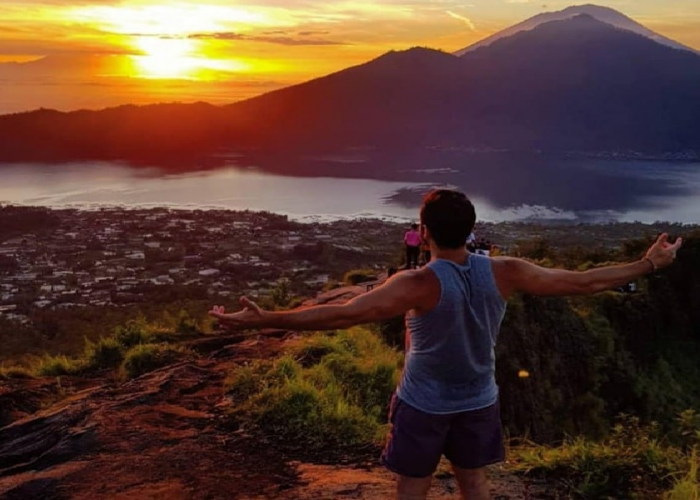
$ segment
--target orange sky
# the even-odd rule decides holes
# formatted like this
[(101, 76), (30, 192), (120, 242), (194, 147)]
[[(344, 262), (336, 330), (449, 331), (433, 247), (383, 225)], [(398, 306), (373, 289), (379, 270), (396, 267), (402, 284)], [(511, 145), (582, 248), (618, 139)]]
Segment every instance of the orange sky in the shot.
[[(167, 100), (229, 102), (364, 62), (386, 51), (420, 45), (454, 51), (542, 11), (564, 9), (570, 2), (514, 0), (425, 0), (357, 1), (285, 0), (253, 1), (223, 0), (178, 0), (167, 2), (147, 0), (0, 0), (0, 64), (0, 78), (5, 82), (0, 100), (0, 113), (44, 106), (65, 109), (108, 106), (128, 102), (140, 103)], [(652, 29), (689, 46), (700, 49), (700, 11), (695, 0), (666, 1), (620, 0), (603, 3), (636, 19)], [(7, 64), (25, 62), (48, 56), (44, 61), (25, 64)]]

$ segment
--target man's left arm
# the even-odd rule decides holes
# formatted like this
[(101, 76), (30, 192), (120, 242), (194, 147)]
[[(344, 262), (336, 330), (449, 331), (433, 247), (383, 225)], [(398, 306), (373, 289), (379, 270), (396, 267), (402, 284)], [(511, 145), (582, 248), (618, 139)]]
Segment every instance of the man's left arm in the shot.
[(322, 330), (343, 329), (356, 325), (381, 321), (395, 317), (421, 305), (423, 292), (416, 272), (408, 271), (393, 276), (386, 283), (370, 292), (357, 297), (342, 305), (325, 305), (305, 307), (289, 311), (264, 311), (246, 298), (240, 299), (244, 309), (238, 313), (226, 314), (223, 308), (216, 307), (209, 313), (221, 322), (224, 327), (231, 329), (273, 328), (297, 330)]

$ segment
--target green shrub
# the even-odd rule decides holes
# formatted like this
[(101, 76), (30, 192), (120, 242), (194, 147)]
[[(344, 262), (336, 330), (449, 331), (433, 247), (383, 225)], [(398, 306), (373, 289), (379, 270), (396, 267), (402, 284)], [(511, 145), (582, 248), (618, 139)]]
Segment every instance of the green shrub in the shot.
[(149, 330), (144, 320), (131, 320), (124, 326), (117, 327), (114, 334), (114, 338), (118, 343), (127, 348), (129, 348), (141, 344), (147, 344), (153, 340), (153, 334)]
[(121, 366), (122, 378), (131, 379), (157, 369), (174, 363), (188, 357), (191, 353), (187, 350), (177, 346), (170, 346), (166, 344), (141, 344), (131, 348), (126, 354), (123, 362)]
[(102, 338), (96, 343), (86, 342), (84, 354), (86, 368), (92, 370), (109, 369), (118, 367), (124, 358), (124, 347), (116, 338)]
[(48, 377), (59, 376), (74, 375), (78, 374), (84, 369), (84, 365), (83, 361), (69, 358), (65, 356), (46, 356), (38, 361), (34, 369), (35, 375)]
[[(688, 467), (688, 457), (678, 449), (663, 443), (657, 438), (658, 429), (655, 425), (642, 426), (636, 417), (621, 416), (608, 439), (598, 442), (588, 441), (582, 438), (567, 441), (559, 447), (527, 446), (516, 450), (519, 470), (527, 474), (545, 478), (556, 482), (570, 493), (585, 498), (658, 498), (664, 490), (673, 487), (673, 478)], [(678, 483), (677, 488), (684, 488), (683, 483)]]
[(336, 334), (318, 334), (305, 340), (287, 354), (273, 362), (260, 362), (234, 369), (226, 381), (226, 393), (236, 402), (234, 415), (262, 432), (302, 446), (306, 450), (321, 450), (329, 446), (344, 450), (376, 444), (378, 436), (385, 436), (386, 408), (399, 376), (398, 366), (401, 360), (400, 354), (382, 343), (378, 336), (367, 330), (359, 328)]
[(373, 281), (377, 279), (377, 275), (376, 271), (368, 269), (358, 269), (349, 271), (344, 275), (343, 282), (349, 285), (357, 285), (366, 282)]
[(264, 361), (257, 361), (249, 365), (240, 367), (230, 372), (224, 384), (224, 390), (228, 396), (238, 403), (246, 401), (253, 396), (258, 394), (264, 389), (265, 381), (264, 376), (271, 367), (271, 363)]

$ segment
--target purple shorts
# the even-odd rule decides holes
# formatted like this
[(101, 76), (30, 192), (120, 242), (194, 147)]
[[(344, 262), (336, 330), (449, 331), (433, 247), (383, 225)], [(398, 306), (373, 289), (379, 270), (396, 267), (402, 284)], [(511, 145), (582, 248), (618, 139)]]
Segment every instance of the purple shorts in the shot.
[(465, 469), (475, 469), (503, 461), (505, 455), (499, 403), (483, 409), (446, 415), (428, 414), (410, 406), (394, 395), (390, 406), (389, 419), (392, 426), (388, 442), (382, 454), (381, 463), (391, 471), (404, 476), (418, 478), (430, 476), (434, 473), (443, 454), (455, 466)]

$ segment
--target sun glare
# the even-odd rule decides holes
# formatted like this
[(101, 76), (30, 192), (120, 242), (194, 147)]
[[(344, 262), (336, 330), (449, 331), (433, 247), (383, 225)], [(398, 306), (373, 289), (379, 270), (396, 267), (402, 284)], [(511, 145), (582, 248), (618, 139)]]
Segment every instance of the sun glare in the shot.
[(136, 46), (144, 55), (134, 56), (140, 76), (159, 78), (177, 78), (192, 77), (200, 65), (198, 58), (194, 57), (195, 44), (193, 40), (181, 39), (164, 39), (152, 37), (142, 37), (137, 40)]
[(268, 12), (255, 8), (246, 8), (190, 2), (180, 2), (167, 5), (150, 4), (113, 6), (84, 6), (71, 11), (72, 20), (94, 26), (108, 34), (116, 42), (134, 51), (127, 74), (133, 77), (147, 78), (212, 80), (221, 78), (224, 73), (258, 70), (258, 62), (232, 58), (227, 53), (216, 56), (215, 40), (207, 40), (205, 34), (227, 32), (243, 33), (248, 30), (268, 26), (278, 26), (279, 22)]
[(146, 78), (215, 80), (219, 74), (225, 72), (244, 72), (251, 70), (251, 64), (244, 61), (233, 59), (218, 59), (207, 57), (201, 46), (202, 42), (189, 39), (178, 39), (147, 37), (139, 37), (136, 42), (136, 47), (143, 55), (132, 56), (135, 66), (132, 76)]

